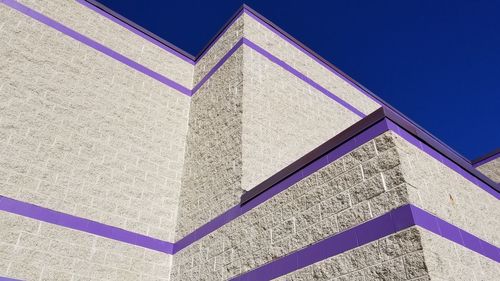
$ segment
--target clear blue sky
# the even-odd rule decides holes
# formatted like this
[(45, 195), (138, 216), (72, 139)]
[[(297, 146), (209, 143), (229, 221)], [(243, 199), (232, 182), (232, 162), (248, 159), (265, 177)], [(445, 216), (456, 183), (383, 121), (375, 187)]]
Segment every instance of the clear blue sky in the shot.
[(147, 0), (100, 0), (101, 3), (195, 56), (244, 2), (339, 68), (469, 159), (478, 157), (500, 146), (500, 32), (500, 0), (482, 1), (473, 0), (465, 1), (425, 0), (399, 1), (349, 1), (345, 0), (303, 1), (234, 0), (216, 1), (189, 0), (173, 1)]

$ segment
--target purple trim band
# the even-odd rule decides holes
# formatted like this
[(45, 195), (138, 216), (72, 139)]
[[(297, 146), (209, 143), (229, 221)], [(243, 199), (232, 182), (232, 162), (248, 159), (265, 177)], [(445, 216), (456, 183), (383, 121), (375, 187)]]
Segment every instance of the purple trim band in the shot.
[(256, 44), (245, 38), (242, 38), (244, 44), (251, 48), (262, 55), (289, 72), (294, 75), (298, 78), (324, 94), (337, 102), (357, 115), (362, 118), (366, 116), (366, 115), (348, 103), (346, 102), (315, 82), (310, 78), (300, 72), (285, 62), (273, 55)]
[(0, 2), (46, 25), (51, 27), (68, 36), (92, 48), (117, 60), (142, 73), (147, 75), (168, 86), (186, 95), (190, 96), (191, 92), (189, 89), (166, 77), (120, 54), (97, 42), (63, 25), (33, 10), (28, 7), (13, 0), (1, 0)]
[(491, 259), (498, 262), (500, 261), (500, 249), (428, 213), (419, 208), (412, 205), (405, 205), (355, 227), (337, 234), (297, 251), (292, 253), (231, 279), (237, 281), (266, 280), (270, 280), (329, 258), (364, 245), (413, 226), (419, 226)]
[(191, 64), (194, 65), (194, 57), (181, 49), (166, 41), (155, 35), (143, 28), (115, 12), (100, 4), (99, 2), (90, 0), (75, 0), (80, 4), (88, 8), (112, 21), (144, 39), (152, 43), (166, 51)]
[(90, 220), (59, 212), (31, 204), (6, 197), (0, 195), (0, 210), (31, 218), (53, 224), (81, 231), (107, 238), (139, 246), (172, 255), (174, 246), (172, 243), (164, 241), (129, 231)]
[(18, 279), (15, 279), (4, 277), (0, 277), (0, 281), (22, 281)]
[(243, 44), (243, 40), (240, 39), (222, 58), (218, 61), (216, 65), (214, 65), (210, 71), (203, 77), (193, 89), (191, 95), (194, 95), (209, 78), (214, 74), (239, 47)]

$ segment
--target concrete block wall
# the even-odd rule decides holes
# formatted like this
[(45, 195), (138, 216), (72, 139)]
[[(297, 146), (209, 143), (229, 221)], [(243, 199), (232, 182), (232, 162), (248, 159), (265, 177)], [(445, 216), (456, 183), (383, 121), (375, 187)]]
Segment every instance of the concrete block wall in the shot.
[(1, 67), (0, 102), (1, 106), (0, 125), (0, 195), (5, 196), (165, 240), (173, 240), (176, 214), (180, 189), (190, 99), (181, 93), (74, 39), (5, 5), (0, 4), (0, 30), (2, 38), (0, 45)]
[(184, 171), (177, 224), (176, 239), (180, 239), (191, 232), (227, 210), (238, 202), (242, 193), (241, 184), (241, 124), (243, 77), (241, 70), (243, 54), (240, 47), (208, 80), (191, 99), (189, 126)]
[[(132, 67), (90, 44), (77, 40), (0, 3), (0, 32), (3, 39), (0, 44), (0, 73), (4, 78), (0, 86), (0, 195), (171, 242), (177, 242), (238, 204), (242, 194), (379, 107), (377, 103), (284, 37), (246, 10), (228, 27), (197, 62), (186, 61), (76, 1), (36, 1), (22, 0), (24, 4), (146, 68)], [(4, 212), (0, 215), (0, 276), (33, 280), (222, 280), (239, 276), (387, 214), (404, 205), (412, 204), (494, 245), (499, 245), (500, 224), (494, 219), (499, 210), (497, 199), (396, 134), (386, 131), (242, 215), (171, 255)], [(487, 281), (498, 274), (498, 264), (479, 254), (418, 227), (412, 227), (291, 273), (280, 279), (289, 280), (453, 280), (459, 275)], [(158, 75), (177, 83), (179, 87), (161, 81)], [(457, 256), (462, 264), (451, 264)]]
[(106, 17), (84, 6), (85, 0), (19, 0), (18, 2), (22, 3), (31, 8), (90, 38), (135, 61), (163, 75), (188, 88), (192, 88), (193, 64), (156, 45)]
[(226, 54), (242, 39), (243, 35), (244, 22), (242, 18), (238, 17), (229, 27), (219, 36), (205, 52), (202, 56), (198, 59), (194, 68), (193, 81), (193, 87), (197, 86), (205, 77)]
[[(272, 41), (281, 47), (270, 48), (270, 52), (284, 61), (296, 65), (298, 61), (307, 61), (307, 68), (298, 69), (308, 74), (313, 70), (326, 74), (326, 68), (303, 53), (290, 43), (262, 26), (267, 31), (259, 33), (262, 24), (250, 17), (245, 12), (234, 20), (201, 57), (195, 65), (190, 121), (187, 151), (183, 193), (181, 201), (177, 239), (214, 218), (238, 203), (242, 190), (248, 190), (305, 154), (334, 135), (340, 132), (359, 120), (360, 116), (332, 99), (278, 64), (249, 46), (244, 39), (261, 40), (267, 47)], [(345, 81), (335, 89), (351, 89), (343, 94), (347, 103), (364, 104), (362, 111), (369, 113), (380, 106)], [(241, 108), (235, 109), (235, 104), (230, 102), (219, 105), (217, 111), (224, 114), (200, 112), (216, 110), (205, 106), (195, 106), (210, 96), (218, 97), (223, 91), (226, 97), (237, 99)], [(239, 51), (243, 50), (240, 64), (228, 71), (226, 66)], [(233, 167), (227, 168), (223, 176), (220, 172), (214, 173), (211, 169), (222, 170), (223, 164), (216, 168), (209, 168), (218, 162), (235, 163)], [(232, 92), (227, 85), (241, 84), (241, 94)], [(223, 140), (221, 131), (232, 133), (230, 139)], [(213, 124), (199, 128), (209, 117)], [(218, 204), (211, 204), (206, 200), (208, 196)], [(331, 86), (339, 81), (338, 77), (329, 82)], [(237, 146), (234, 150), (229, 152), (226, 146)], [(328, 76), (337, 76), (329, 71)], [(208, 133), (209, 129), (219, 133)], [(228, 184), (227, 177), (233, 177)], [(209, 96), (203, 92), (212, 92)], [(193, 140), (200, 134), (199, 140)], [(236, 115), (227, 117), (232, 112)], [(214, 129), (219, 125), (224, 127)]]
[(367, 115), (381, 106), (357, 88), (340, 77), (318, 60), (309, 55), (296, 46), (297, 44), (287, 40), (277, 32), (273, 32), (270, 27), (258, 18), (246, 12), (243, 16), (245, 24), (244, 33), (244, 37), (253, 42), (302, 73), (343, 100), (351, 104), (362, 112)]
[(361, 118), (357, 115), (262, 55), (251, 48), (244, 46), (243, 121), (242, 143), (243, 149), (243, 170), (242, 189), (249, 190), (327, 140), (350, 126)]
[[(244, 275), (263, 266), (281, 266), (280, 259), (312, 246), (323, 240), (383, 216), (401, 206), (413, 204), (493, 245), (499, 245), (495, 235), (499, 224), (492, 213), (498, 208), (498, 203), (482, 196), (494, 197), (477, 186), (467, 187), (462, 175), (451, 176), (455, 171), (441, 164), (398, 135), (390, 131), (383, 134), (357, 148), (230, 222), (178, 252), (173, 261), (172, 276), (173, 280), (226, 280)], [(283, 277), (283, 280), (452, 280), (462, 276), (459, 271), (469, 271), (465, 280), (494, 280), (500, 268), (497, 262), (467, 248), (420, 227), (415, 227), (388, 236), (317, 263)], [(421, 186), (415, 186), (415, 173), (424, 178), (438, 182), (456, 180), (453, 186), (443, 186), (449, 190), (432, 187), (436, 199), (444, 198), (440, 192), (452, 192), (457, 201), (475, 197), (487, 203), (474, 209), (461, 206), (451, 209), (443, 202), (445, 212), (430, 208), (438, 202), (422, 204), (427, 197), (422, 195)], [(459, 212), (469, 212), (476, 222), (474, 228), (457, 220)], [(414, 155), (422, 153), (421, 159), (411, 158), (413, 175), (408, 172), (409, 152)], [(463, 258), (453, 264), (453, 259), (461, 257), (465, 253), (472, 259), (470, 264)], [(430, 169), (440, 172), (431, 176), (422, 174)], [(412, 233), (411, 238), (400, 239), (402, 233)], [(474, 204), (467, 200), (463, 204)], [(441, 251), (450, 252), (444, 256)], [(475, 279), (466, 279), (473, 275)]]
[(172, 280), (226, 280), (272, 261), (335, 234), (353, 227), (409, 202), (406, 185), (401, 175), (398, 152), (392, 139), (384, 135), (367, 143), (324, 168), (292, 186), (260, 205), (175, 254), (172, 272)]
[[(254, 49), (245, 46), (244, 73), (243, 130), (243, 189), (248, 190), (327, 140), (358, 121), (361, 117), (302, 79)], [(262, 48), (272, 56), (285, 63), (360, 111), (364, 114), (368, 114), (380, 107), (378, 104), (350, 84), (343, 80), (322, 64), (312, 58), (291, 42), (270, 29), (267, 24), (245, 12), (242, 16), (244, 23), (244, 38)]]
[(343, 253), (285, 275), (273, 280), (286, 281), (327, 280), (340, 281), (389, 280), (407, 280), (422, 281), (431, 280), (428, 271), (428, 267), (424, 257), (424, 250), (421, 235), (421, 230), (417, 227), (412, 227), (355, 249)]
[(397, 144), (402, 164), (402, 173), (405, 180), (411, 187), (411, 203), (439, 217), (444, 220), (461, 228), (495, 245), (500, 245), (500, 224), (496, 214), (500, 213), (500, 206), (498, 199), (468, 180), (466, 178), (400, 137), (395, 134), (394, 139)]
[(163, 253), (116, 241), (75, 230), (8, 213), (2, 213), (0, 217), (0, 276), (24, 280), (71, 280), (75, 281), (98, 280), (134, 281), (139, 280), (169, 280), (170, 267), (172, 256)]
[(499, 273), (499, 267), (497, 263), (464, 247), (419, 227), (412, 227), (363, 246), (327, 259), (275, 279), (282, 281), (329, 280), (341, 281), (354, 280), (364, 281), (371, 280), (412, 280), (416, 281), (439, 280), (496, 280)]
[(449, 240), (434, 234), (424, 229), (419, 228), (423, 248), (425, 263), (429, 273), (431, 280), (436, 280), (440, 281), (449, 280), (496, 280), (500, 274), (500, 267), (498, 261), (494, 261)]

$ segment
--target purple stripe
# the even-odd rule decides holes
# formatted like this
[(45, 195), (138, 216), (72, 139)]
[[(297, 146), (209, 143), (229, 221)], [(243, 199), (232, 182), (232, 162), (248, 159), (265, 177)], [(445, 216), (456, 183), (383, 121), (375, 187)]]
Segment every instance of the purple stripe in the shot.
[(18, 279), (15, 279), (4, 277), (0, 277), (0, 281), (22, 281)]
[[(372, 220), (363, 223), (350, 229), (334, 235), (309, 246), (254, 269), (236, 277), (230, 280), (244, 281), (257, 280), (270, 280), (316, 263), (326, 259), (367, 244), (415, 225), (423, 228), (452, 241), (455, 242), (456, 233), (468, 237), (466, 241), (457, 243), (465, 247), (497, 262), (500, 262), (500, 249), (484, 241), (479, 238), (464, 231), (412, 205), (404, 205)], [(441, 231), (439, 227), (442, 224), (447, 224), (448, 231)], [(451, 230), (453, 234), (449, 236)]]
[(500, 262), (500, 248), (493, 245), (466, 231), (439, 218), (415, 206), (410, 205), (413, 218), (414, 218), (415, 224), (431, 232), (465, 247), (473, 251), (489, 258), (497, 262)]
[(241, 46), (243, 42), (241, 38), (219, 61), (203, 78), (193, 89), (191, 95), (194, 95), (203, 84), (214, 74), (237, 49)]
[(466, 179), (490, 194), (497, 199), (500, 200), (500, 193), (495, 190), (490, 186), (484, 182), (478, 179), (474, 176), (450, 160), (439, 153), (431, 147), (415, 138), (415, 137), (399, 126), (390, 120), (388, 120), (389, 128), (404, 139), (432, 157), (456, 172)]
[(244, 37), (243, 40), (244, 44), (251, 48), (262, 55), (283, 68), (294, 75), (298, 78), (312, 86), (314, 88), (326, 95), (340, 104), (357, 115), (362, 118), (366, 116), (366, 115), (351, 105), (335, 95), (311, 79), (295, 69), (283, 61), (273, 55), (259, 46)]
[(13, 0), (2, 0), (3, 3), (12, 8), (36, 20), (49, 26), (74, 39), (123, 63), (134, 69), (155, 79), (162, 83), (175, 89), (186, 95), (191, 96), (191, 91), (185, 87), (170, 79), (120, 54), (97, 42), (65, 26)]
[(274, 33), (287, 42), (315, 61), (334, 74), (349, 84), (357, 89), (369, 98), (381, 106), (382, 104), (380, 101), (374, 97), (364, 89), (327, 64), (321, 59), (314, 55), (309, 51), (305, 49), (300, 45), (296, 43), (297, 39), (294, 38), (292, 39), (278, 30), (273, 26), (272, 26), (253, 13), (254, 12), (247, 9), (243, 11), (249, 16), (257, 21), (264, 26), (269, 30)]
[(86, 7), (103, 16), (117, 24), (123, 27), (144, 39), (152, 43), (166, 51), (189, 63), (193, 65), (195, 64), (193, 60), (185, 55), (176, 50), (162, 42), (154, 38), (140, 30), (128, 24), (114, 16), (99, 8), (84, 0), (77, 0), (75, 1)]
[(142, 247), (169, 254), (173, 254), (173, 243), (160, 240), (140, 234), (128, 231), (120, 228), (107, 225), (101, 223), (52, 210), (6, 197), (0, 195), (0, 210), (31, 218), (53, 224), (81, 231)]

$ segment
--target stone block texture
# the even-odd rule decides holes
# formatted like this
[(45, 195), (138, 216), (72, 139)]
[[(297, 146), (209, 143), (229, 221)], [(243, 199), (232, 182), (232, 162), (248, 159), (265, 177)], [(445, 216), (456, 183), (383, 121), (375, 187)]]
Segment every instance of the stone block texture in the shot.
[(169, 273), (172, 256), (163, 253), (81, 232), (8, 213), (2, 213), (0, 217), (0, 276), (24, 280), (115, 280), (119, 281), (154, 280), (169, 280)]
[(176, 254), (173, 263), (172, 280), (215, 280), (228, 279), (270, 262), (323, 239), (379, 216), (393, 209), (409, 202), (408, 187), (402, 176), (399, 152), (391, 136), (383, 135), (362, 146), (302, 180), (241, 216), (194, 243)]
[(96, 12), (86, 7), (74, 0), (19, 0), (18, 2), (22, 3), (31, 8), (96, 41), (129, 58), (163, 75), (188, 88), (192, 88), (193, 65), (180, 58), (172, 53), (165, 50), (153, 43), (132, 32), (126, 28)]
[[(173, 243), (177, 242), (240, 203), (241, 195), (380, 107), (374, 100), (245, 9), (195, 62), (189, 62), (76, 1), (56, 0), (18, 0), (23, 4), (158, 74), (192, 91), (190, 96), (104, 53), (26, 15), (0, 1), (0, 178), (0, 195)], [(411, 204), (496, 246), (500, 244), (500, 206), (497, 199), (395, 132), (388, 131), (362, 143), (286, 189), (178, 251), (174, 254), (168, 254), (7, 212), (0, 212), (0, 276), (25, 280), (225, 280), (236, 277), (383, 215), (401, 206)], [(278, 280), (496, 280), (500, 274), (497, 262), (417, 226), (413, 226), (279, 277)], [(497, 168), (485, 165), (477, 168), (490, 177), (498, 177)], [(363, 114), (357, 114), (326, 94), (326, 90)], [(252, 43), (267, 51), (266, 56)]]
[(0, 71), (2, 78), (0, 83), (0, 195), (8, 197), (115, 226), (164, 240), (173, 240), (176, 214), (180, 190), (190, 98), (69, 37), (0, 3), (0, 36), (8, 40), (0, 40)]

